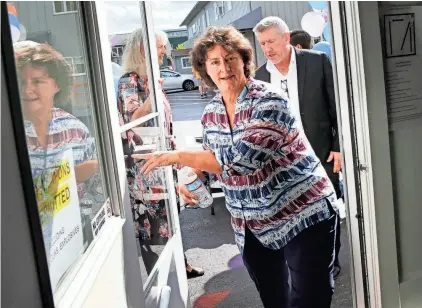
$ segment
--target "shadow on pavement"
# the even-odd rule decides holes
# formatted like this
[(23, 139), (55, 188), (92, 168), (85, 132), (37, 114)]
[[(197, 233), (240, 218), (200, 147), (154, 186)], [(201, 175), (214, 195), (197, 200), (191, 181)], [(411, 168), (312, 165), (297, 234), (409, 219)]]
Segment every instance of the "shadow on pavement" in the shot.
[[(230, 222), (230, 215), (225, 207), (224, 198), (217, 198), (215, 202), (216, 215), (212, 216), (209, 209), (186, 209), (181, 212), (180, 217), (184, 247), (187, 252), (188, 259), (193, 264), (204, 268), (205, 276), (189, 280), (190, 296), (193, 308), (209, 308), (213, 307), (224, 308), (234, 308), (238, 307), (259, 308), (263, 307), (257, 291), (244, 266), (238, 249), (235, 244), (233, 231)], [(350, 251), (346, 224), (344, 221), (341, 225), (341, 238), (342, 246), (340, 252), (340, 261), (342, 268), (340, 275), (336, 281), (334, 294), (331, 307), (336, 308), (353, 308), (350, 269)]]
[(211, 211), (210, 208), (202, 209), (186, 209), (180, 212), (180, 222), (182, 229), (182, 234), (184, 249), (187, 250), (194, 248), (209, 249), (217, 248), (224, 244), (235, 244), (234, 235), (230, 222), (230, 215), (225, 206), (224, 198), (215, 198), (214, 201), (215, 211), (216, 215), (211, 215)]

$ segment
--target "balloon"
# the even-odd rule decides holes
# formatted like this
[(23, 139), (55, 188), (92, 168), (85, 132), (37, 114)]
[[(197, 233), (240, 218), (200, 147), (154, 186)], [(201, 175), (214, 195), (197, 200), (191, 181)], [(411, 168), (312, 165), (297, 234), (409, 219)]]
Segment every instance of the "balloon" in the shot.
[(328, 24), (326, 24), (323, 31), (322, 35), (324, 40), (328, 42), (330, 42), (330, 30), (331, 32), (330, 28), (330, 25)]
[(324, 42), (325, 41), (321, 42), (316, 43), (312, 49), (318, 51), (322, 52), (326, 54), (330, 60), (331, 62), (331, 51), (330, 44), (328, 42)]
[(308, 12), (302, 17), (301, 24), (303, 30), (309, 33), (312, 37), (317, 37), (321, 36), (324, 28), (325, 24), (323, 17), (319, 14), (315, 12)]
[(17, 16), (17, 12), (16, 8), (13, 4), (9, 3), (7, 5), (8, 13), (13, 14), (11, 15)]
[(329, 11), (327, 6), (326, 8), (324, 8), (321, 12), (322, 15), (326, 23), (330, 22), (329, 21)]
[(9, 20), (9, 24), (12, 26), (16, 26), (14, 27), (19, 28), (20, 24), (16, 16), (12, 15), (13, 14), (8, 14)]
[(20, 32), (19, 41), (23, 41), (26, 40), (27, 32), (25, 27), (21, 24), (19, 28)]
[(17, 42), (20, 36), (20, 30), (16, 27), (12, 25), (10, 27), (12, 40), (13, 42)]
[(17, 17), (9, 13), (8, 16), (9, 18), (10, 28), (12, 39), (13, 42), (17, 42), (20, 36), (20, 31), (19, 29), (20, 25), (18, 20)]
[(327, 6), (327, 2), (325, 1), (308, 1), (308, 2), (313, 9), (322, 10)]

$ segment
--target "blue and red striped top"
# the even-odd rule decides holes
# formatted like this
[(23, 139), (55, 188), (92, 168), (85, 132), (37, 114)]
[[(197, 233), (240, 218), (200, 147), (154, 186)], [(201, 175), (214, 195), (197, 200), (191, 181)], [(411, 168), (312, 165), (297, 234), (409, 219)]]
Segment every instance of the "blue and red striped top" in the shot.
[(204, 134), (204, 149), (212, 151), (222, 167), (223, 175), (216, 175), (223, 189), (239, 249), (243, 252), (246, 225), (266, 248), (278, 249), (284, 246), (301, 231), (330, 217), (336, 208), (336, 200), (334, 189), (324, 169), (310, 145), (302, 130), (297, 127), (297, 123), (290, 109), (287, 99), (269, 84), (250, 79), (236, 101), (234, 125), (231, 129), (222, 96), (218, 93), (205, 108), (202, 119)]

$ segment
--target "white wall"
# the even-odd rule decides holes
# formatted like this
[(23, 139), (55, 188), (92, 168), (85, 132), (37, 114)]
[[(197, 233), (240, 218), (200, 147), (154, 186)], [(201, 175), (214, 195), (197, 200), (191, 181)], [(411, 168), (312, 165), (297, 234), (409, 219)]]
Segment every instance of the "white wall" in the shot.
[[(106, 308), (127, 308), (126, 298), (124, 278), (124, 271), (122, 251), (123, 251), (123, 243), (122, 234), (116, 237), (114, 244), (97, 277), (82, 307), (85, 308), (93, 308), (97, 307)], [(140, 290), (142, 287), (140, 284), (139, 286)]]

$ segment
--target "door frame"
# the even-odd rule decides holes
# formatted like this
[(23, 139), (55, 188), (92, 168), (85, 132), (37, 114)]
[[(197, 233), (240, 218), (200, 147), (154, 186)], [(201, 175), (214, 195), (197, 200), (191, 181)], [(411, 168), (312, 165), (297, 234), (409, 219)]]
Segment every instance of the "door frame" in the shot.
[[(352, 250), (357, 300), (357, 307), (395, 308), (400, 307), (400, 299), (393, 194), (386, 96), (384, 91), (371, 92), (371, 88), (385, 89), (381, 35), (379, 24), (378, 2), (331, 2), (335, 58), (344, 60), (344, 66), (340, 68), (341, 63), (337, 64), (338, 73), (344, 71), (338, 75), (346, 75), (339, 83), (348, 88), (350, 100), (349, 115), (340, 107), (341, 119), (350, 123), (350, 136), (346, 135), (343, 127), (344, 145), (351, 138), (354, 147), (342, 151), (346, 161), (354, 162), (355, 182), (351, 181), (350, 174), (346, 172), (346, 188), (350, 197), (352, 193), (352, 200), (348, 200), (351, 228)], [(357, 254), (359, 245), (361, 257), (360, 268)], [(359, 221), (357, 226), (355, 220)]]

